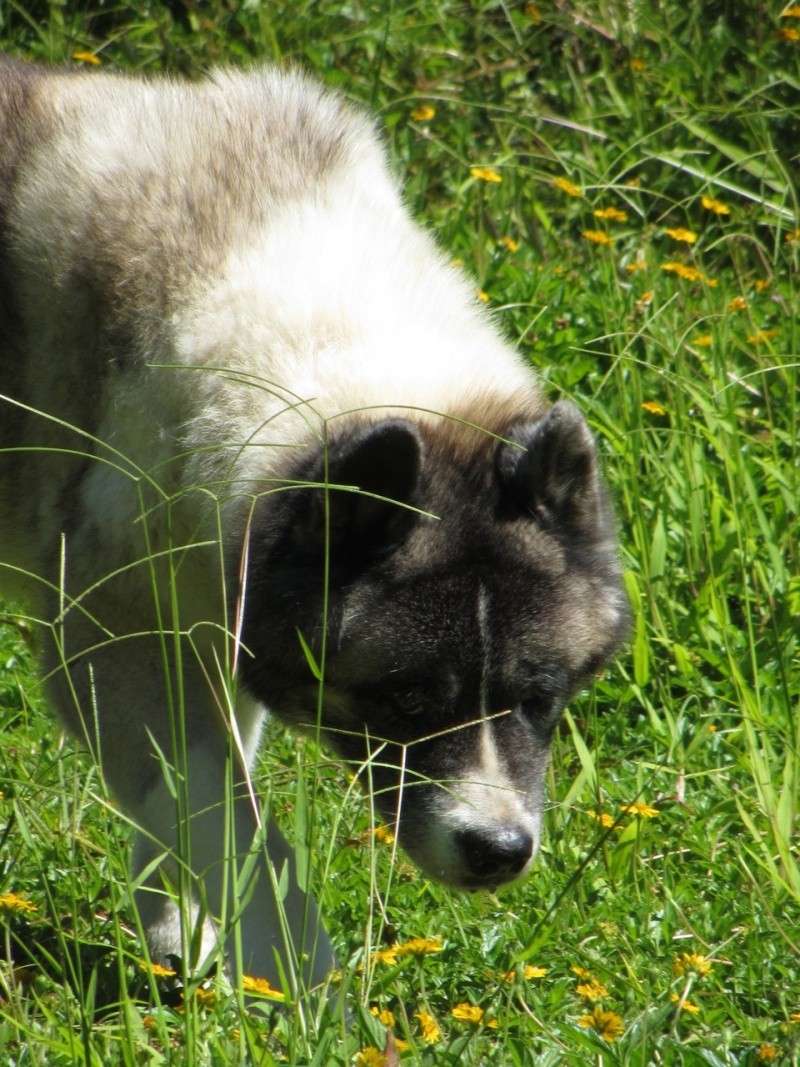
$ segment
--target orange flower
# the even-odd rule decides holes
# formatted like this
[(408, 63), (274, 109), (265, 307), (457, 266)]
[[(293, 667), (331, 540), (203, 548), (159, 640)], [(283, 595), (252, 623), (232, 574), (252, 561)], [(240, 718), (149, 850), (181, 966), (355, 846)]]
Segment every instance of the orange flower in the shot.
[[(630, 814), (634, 814), (644, 818), (653, 818), (660, 814), (658, 810), (642, 802), (638, 801), (630, 804), (626, 804), (621, 806), (622, 811)], [(659, 413), (666, 413), (663, 407)]]
[(692, 244), (696, 242), (697, 238), (695, 233), (685, 228), (678, 227), (676, 228), (666, 228), (665, 233), (673, 239), (683, 243)]
[(557, 177), (552, 180), (552, 185), (570, 197), (579, 198), (583, 196), (582, 190), (576, 185), (564, 177)]
[(595, 1007), (591, 1013), (586, 1013), (578, 1019), (578, 1025), (584, 1029), (593, 1028), (605, 1041), (614, 1042), (624, 1031), (623, 1020), (618, 1014)]
[(423, 122), (431, 121), (436, 116), (436, 110), (432, 105), (424, 104), (418, 106), (411, 111), (410, 116), (414, 121)]
[(741, 296), (737, 296), (730, 300), (727, 306), (729, 311), (741, 311), (747, 309), (747, 302), (745, 298)]
[(101, 65), (101, 59), (95, 54), (89, 51), (79, 50), (72, 53), (72, 59), (90, 65), (97, 66)]
[(677, 993), (673, 992), (670, 996), (671, 1002), (678, 1005), (678, 1011), (685, 1011), (691, 1014), (697, 1014), (700, 1010), (699, 1006), (688, 1000), (684, 999)]
[(252, 993), (268, 997), (274, 1000), (285, 1000), (285, 996), (283, 992), (272, 987), (268, 980), (264, 978), (246, 975), (242, 975), (242, 987), (245, 992)]
[(608, 996), (608, 991), (607, 987), (595, 979), (590, 981), (581, 983), (576, 986), (576, 993), (582, 998), (593, 1002), (604, 998)]
[(627, 212), (611, 206), (606, 208), (596, 209), (592, 212), (597, 219), (622, 222), (626, 222), (628, 217)]
[(712, 969), (712, 965), (707, 957), (696, 953), (681, 953), (673, 962), (673, 971), (676, 975), (681, 976), (685, 975), (688, 971), (692, 972), (700, 977), (706, 976)]
[[(656, 401), (646, 401), (641, 404), (642, 409), (653, 415), (662, 416), (667, 414), (667, 409), (662, 405)], [(622, 810), (626, 810), (624, 806)]]
[(701, 199), (702, 206), (707, 210), (718, 215), (727, 215), (731, 213), (729, 207), (719, 200), (705, 195)]
[(477, 166), (470, 168), (470, 174), (475, 180), (491, 183), (498, 183), (502, 182), (502, 176), (494, 168)]
[(777, 32), (779, 38), (786, 42), (795, 43), (800, 41), (800, 30), (793, 27), (782, 27)]
[(712, 287), (716, 287), (718, 283), (715, 279), (711, 279), (695, 267), (686, 265), (677, 261), (669, 261), (660, 265), (660, 269), (667, 272), (675, 273), (680, 277), (686, 280), (695, 281), (700, 281)]
[(584, 230), (581, 234), (583, 238), (593, 243), (600, 245), (609, 246), (613, 244), (613, 240), (605, 232), (596, 230)]
[(455, 1019), (476, 1024), (480, 1023), (483, 1017), (484, 1013), (483, 1009), (478, 1006), (472, 1005), (468, 1003), (459, 1003), (452, 1008), (451, 1014)]
[(519, 247), (519, 242), (509, 236), (505, 236), (500, 238), (498, 243), (512, 253), (518, 251)]
[(774, 329), (758, 330), (754, 333), (747, 336), (747, 341), (756, 344), (767, 342), (778, 336), (780, 332), (778, 329), (772, 328)]
[(590, 817), (601, 824), (605, 828), (611, 828), (614, 824), (614, 820), (613, 816), (605, 812), (600, 812), (590, 809), (585, 813)]
[(428, 1044), (435, 1044), (441, 1037), (441, 1030), (434, 1017), (424, 1010), (419, 1010), (414, 1016), (419, 1020), (423, 1041)]

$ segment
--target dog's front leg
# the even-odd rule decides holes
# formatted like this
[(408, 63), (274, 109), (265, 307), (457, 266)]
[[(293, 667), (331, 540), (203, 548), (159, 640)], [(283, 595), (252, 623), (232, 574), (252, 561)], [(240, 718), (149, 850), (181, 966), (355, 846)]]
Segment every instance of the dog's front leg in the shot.
[[(186, 786), (182, 804), (176, 800), (175, 775), (169, 788), (166, 776), (151, 787), (134, 814), (141, 828), (134, 853), (134, 877), (157, 857), (164, 854), (164, 870), (173, 886), (181, 885), (180, 871), (188, 872), (196, 890), (181, 925), (181, 912), (175, 897), (165, 890), (159, 864), (151, 871), (137, 894), (137, 903), (153, 954), (163, 958), (170, 954), (185, 954), (194, 941), (198, 964), (202, 965), (222, 938), (231, 969), (268, 979), (274, 986), (280, 978), (277, 956), (286, 975), (311, 987), (321, 982), (334, 965), (334, 955), (313, 899), (298, 887), (293, 853), (273, 822), (260, 813), (258, 803), (241, 774), (230, 775), (231, 761), (223, 745), (209, 741), (192, 745), (187, 753)], [(195, 927), (203, 913), (213, 915), (214, 923), (204, 917), (202, 932)], [(222, 918), (225, 930), (217, 934), (216, 922)]]

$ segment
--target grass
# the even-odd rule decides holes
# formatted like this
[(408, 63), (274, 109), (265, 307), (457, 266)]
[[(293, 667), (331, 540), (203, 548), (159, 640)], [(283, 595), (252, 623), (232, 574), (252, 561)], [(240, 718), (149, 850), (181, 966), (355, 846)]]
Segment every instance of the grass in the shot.
[[(538, 369), (552, 394), (576, 397), (601, 440), (620, 518), (627, 586), (636, 617), (629, 648), (591, 691), (575, 701), (555, 742), (545, 843), (531, 879), (499, 896), (457, 896), (422, 879), (371, 827), (367, 803), (320, 750), (272, 728), (261, 771), (287, 835), (303, 825), (311, 795), (320, 839), (334, 841), (313, 874), (343, 965), (341, 984), (351, 1021), (346, 1027), (338, 1003), (302, 1017), (265, 1005), (244, 1014), (225, 990), (181, 1001), (176, 979), (142, 971), (126, 876), (126, 829), (85, 757), (54, 732), (34, 670), (33, 631), (10, 605), (0, 632), (0, 895), (0, 952), (0, 1064), (392, 1064), (379, 1012), (407, 1048), (399, 1062), (426, 1064), (797, 1064), (800, 1057), (800, 785), (798, 500), (798, 268), (800, 233), (797, 188), (799, 18), (754, 4), (513, 4), (500, 2), (336, 3), (86, 5), (0, 2), (0, 47), (38, 60), (91, 64), (74, 53), (95, 55), (105, 67), (197, 73), (214, 62), (299, 62), (379, 113), (410, 206), (472, 275), (509, 336)], [(374, 951), (416, 938), (441, 939), (401, 955)], [(613, 206), (625, 219), (599, 219), (593, 212)]]

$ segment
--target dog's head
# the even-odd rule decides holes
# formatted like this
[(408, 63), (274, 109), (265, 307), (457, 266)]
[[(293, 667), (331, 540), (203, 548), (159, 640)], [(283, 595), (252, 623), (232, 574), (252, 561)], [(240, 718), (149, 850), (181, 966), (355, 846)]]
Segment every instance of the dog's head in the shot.
[(309, 663), (309, 651), (325, 666), (320, 730), (343, 757), (363, 769), (384, 820), (399, 827), (400, 842), (427, 874), (461, 888), (493, 887), (526, 873), (538, 845), (543, 784), (551, 736), (565, 703), (607, 660), (624, 634), (628, 614), (619, 576), (613, 521), (600, 477), (594, 440), (577, 408), (561, 401), (538, 419), (511, 424), (500, 437), (397, 419), (352, 426), (332, 439), (325, 451), (307, 457), (296, 473), (299, 488), (265, 495), (252, 527), (242, 663), (245, 684), (286, 722), (314, 727), (319, 687)]

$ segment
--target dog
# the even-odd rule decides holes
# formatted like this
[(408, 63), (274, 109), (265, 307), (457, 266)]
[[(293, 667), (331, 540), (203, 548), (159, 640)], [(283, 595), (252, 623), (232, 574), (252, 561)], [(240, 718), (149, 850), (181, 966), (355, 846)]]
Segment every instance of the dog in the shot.
[[(266, 712), (320, 738), (369, 784), (375, 807), (425, 874), (459, 889), (495, 888), (526, 875), (538, 848), (548, 748), (562, 708), (617, 649), (627, 626), (614, 523), (592, 433), (572, 402), (548, 403), (533, 371), (503, 338), (468, 281), (409, 216), (371, 119), (301, 73), (269, 69), (215, 72), (199, 83), (55, 70), (3, 59), (0, 68), (0, 577), (6, 595), (25, 597), (49, 634), (43, 654), (51, 701), (69, 730), (87, 745), (119, 803), (138, 829), (132, 869), (142, 923), (154, 958), (203, 958), (226, 948), (240, 972), (320, 983), (334, 964), (334, 952), (289, 846), (255, 803), (250, 777)], [(236, 941), (218, 923), (225, 911), (242, 925)], [(245, 905), (234, 918), (229, 906), (233, 876)]]

